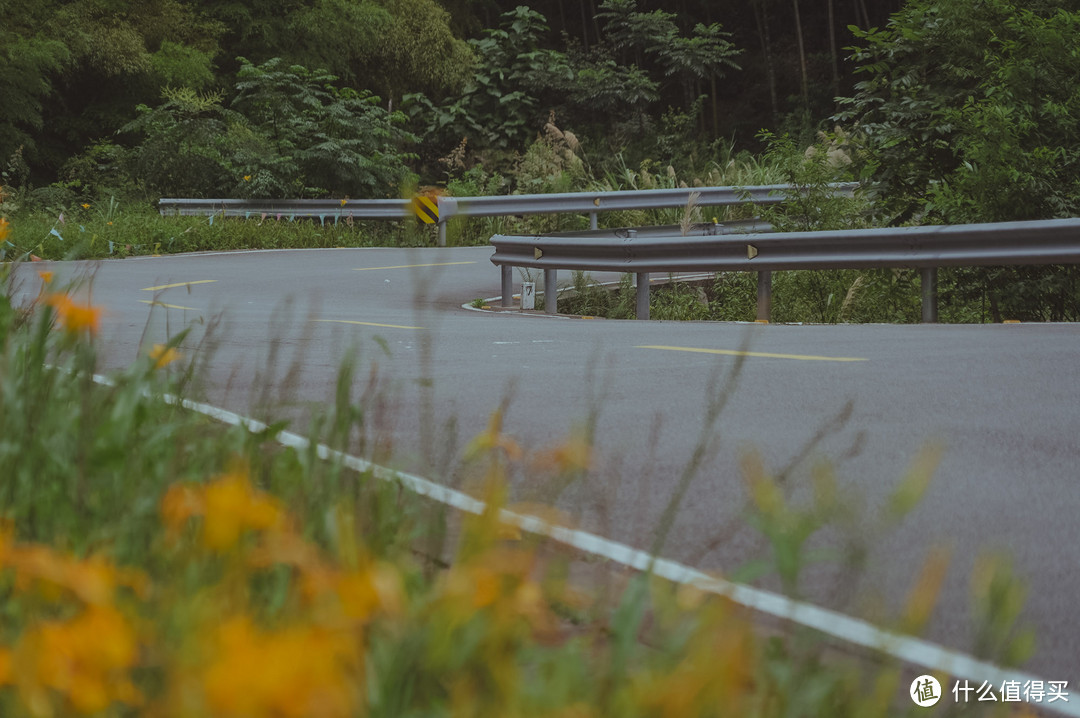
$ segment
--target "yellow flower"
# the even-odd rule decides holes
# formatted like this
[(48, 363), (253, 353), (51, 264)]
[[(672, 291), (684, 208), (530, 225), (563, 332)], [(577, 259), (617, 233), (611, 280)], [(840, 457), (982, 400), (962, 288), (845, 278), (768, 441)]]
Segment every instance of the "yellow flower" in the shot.
[(245, 531), (266, 531), (285, 527), (285, 513), (278, 500), (252, 487), (245, 470), (239, 469), (221, 475), (212, 482), (202, 487), (186, 484), (175, 485), (166, 492), (161, 503), (162, 520), (170, 534), (175, 536), (189, 518), (203, 516), (202, 537), (204, 546), (211, 550), (224, 551), (235, 545)]
[(81, 205), (83, 209), (88, 209), (92, 206), (91, 205), (87, 203), (86, 203), (81, 204)]
[(0, 686), (11, 684), (13, 682), (12, 661), (12, 656), (11, 651), (4, 649), (0, 649)]
[(24, 592), (36, 587), (48, 598), (58, 598), (68, 592), (86, 605), (105, 605), (113, 600), (117, 586), (122, 585), (128, 586), (140, 594), (147, 590), (148, 582), (145, 576), (136, 571), (118, 568), (99, 556), (95, 556), (82, 560), (57, 552), (48, 547), (34, 544), (18, 545), (7, 543), (0, 552), (0, 566), (14, 569), (16, 590)]
[(274, 498), (252, 487), (245, 472), (234, 472), (223, 476), (206, 487), (203, 494), (205, 505), (203, 532), (203, 543), (207, 548), (220, 551), (229, 549), (238, 541), (242, 533), (248, 530), (263, 531), (282, 526), (285, 516), (279, 502)]
[(50, 271), (39, 271), (38, 273), (43, 282), (43, 284), (47, 285), (51, 283), (54, 277), (54, 273)]
[(196, 487), (189, 484), (173, 484), (166, 492), (161, 501), (160, 510), (165, 527), (170, 536), (175, 537), (191, 517), (204, 515), (205, 509), (201, 491)]
[(10, 224), (6, 218), (0, 217), (0, 241), (6, 240), (10, 233)]
[(85, 330), (92, 335), (96, 334), (99, 330), (102, 310), (89, 304), (83, 304), (77, 303), (65, 294), (51, 294), (46, 296), (45, 303), (55, 309), (58, 318), (65, 330), (72, 334), (77, 334)]
[(149, 353), (150, 358), (154, 360), (154, 368), (161, 368), (169, 364), (182, 358), (182, 354), (172, 347), (167, 347), (162, 344), (155, 344)]
[(346, 616), (353, 620), (366, 621), (377, 612), (387, 615), (398, 614), (403, 608), (405, 600), (404, 588), (399, 572), (394, 566), (384, 563), (377, 563), (365, 569), (340, 576), (337, 582), (336, 591)]
[(50, 689), (61, 695), (77, 713), (86, 714), (100, 713), (115, 701), (140, 706), (141, 696), (126, 674), (134, 667), (138, 652), (136, 632), (115, 608), (99, 606), (88, 609), (70, 620), (45, 622), (26, 631), (20, 639), (12, 656), (12, 677), (18, 686), (24, 703), (32, 707), (46, 709), (33, 711), (49, 713)]
[(210, 712), (216, 715), (241, 716), (273, 716), (277, 718), (299, 718), (316, 715), (326, 718), (345, 718), (354, 714), (358, 701), (357, 689), (360, 658), (355, 637), (350, 634), (298, 626), (271, 632), (260, 631), (247, 617), (226, 621), (218, 627), (209, 641), (212, 660), (202, 672), (202, 687)]
[(246, 182), (250, 182), (252, 177), (251, 175), (245, 175), (242, 179)]
[(343, 206), (344, 207), (347, 203), (348, 202), (347, 198), (341, 200), (341, 206)]

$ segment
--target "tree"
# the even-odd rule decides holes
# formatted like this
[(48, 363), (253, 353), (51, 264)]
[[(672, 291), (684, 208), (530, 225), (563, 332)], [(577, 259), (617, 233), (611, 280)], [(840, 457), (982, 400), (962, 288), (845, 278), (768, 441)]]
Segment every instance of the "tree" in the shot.
[(53, 91), (55, 73), (59, 72), (70, 57), (68, 49), (62, 42), (34, 32), (28, 27), (20, 27), (15, 18), (9, 15), (0, 27), (0, 94), (4, 108), (0, 116), (0, 163), (5, 163), (22, 146), (32, 158), (36, 152), (35, 135), (44, 127), (43, 99)]
[(477, 148), (504, 150), (521, 146), (537, 131), (549, 109), (541, 106), (540, 97), (554, 88), (564, 86), (574, 76), (564, 53), (541, 48), (541, 36), (548, 29), (545, 17), (523, 5), (503, 14), (499, 28), (486, 30), (483, 37), (468, 41), (476, 60), (472, 76), (458, 95), (439, 105), (419, 92), (406, 97), (412, 113), (427, 125), (425, 134), (434, 134), (440, 143), (457, 142), (464, 136)]
[(360, 197), (396, 196), (408, 173), (402, 146), (416, 139), (401, 129), (405, 116), (383, 110), (378, 97), (333, 85), (337, 77), (322, 71), (312, 71), (276, 58), (257, 66), (242, 59), (233, 99), (227, 108), (222, 94), (200, 95), (188, 89), (166, 91), (166, 102), (156, 108), (140, 107), (140, 117), (124, 129), (143, 136), (133, 153), (134, 173), (157, 191), (177, 195), (287, 197), (333, 194)]
[(882, 199), (898, 221), (921, 215), (948, 222), (1043, 218), (1076, 214), (1080, 209), (1080, 50), (1074, 41), (1080, 28), (1080, 4), (1075, 0), (1049, 0), (1021, 5), (1011, 0), (913, 0), (882, 29), (855, 32), (866, 44), (853, 52), (863, 78), (852, 97), (843, 99), (839, 121), (855, 124), (862, 141), (866, 177), (874, 182)]
[(696, 98), (701, 95), (701, 82), (708, 80), (711, 84), (714, 131), (718, 128), (719, 121), (715, 81), (728, 69), (740, 69), (733, 59), (742, 52), (729, 41), (730, 34), (724, 31), (719, 23), (705, 24), (697, 23), (689, 35), (683, 35), (676, 24), (677, 14), (659, 10), (647, 12), (637, 11), (637, 0), (604, 0), (596, 17), (603, 19), (606, 38), (618, 50), (627, 50), (633, 52), (635, 64), (640, 67), (646, 58), (656, 61), (666, 77), (678, 77), (683, 90), (684, 108), (690, 108)]
[[(913, 218), (931, 223), (987, 222), (1075, 216), (1080, 213), (1080, 51), (1080, 2), (1076, 0), (1038, 0), (1021, 4), (1012, 0), (913, 0), (882, 29), (855, 32), (866, 44), (854, 51), (863, 80), (856, 85), (856, 95), (844, 100), (840, 121), (854, 122), (865, 163), (863, 173), (876, 189), (881, 206), (889, 211), (885, 221), (902, 222)], [(1036, 320), (1077, 318), (1080, 308), (1076, 267), (1064, 268), (983, 268), (955, 271), (965, 276), (959, 291), (983, 293), (995, 322), (1007, 317)]]

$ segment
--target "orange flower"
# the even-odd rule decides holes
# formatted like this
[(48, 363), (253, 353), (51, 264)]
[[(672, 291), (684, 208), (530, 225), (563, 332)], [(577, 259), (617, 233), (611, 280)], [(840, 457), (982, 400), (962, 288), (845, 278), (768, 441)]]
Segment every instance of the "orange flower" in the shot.
[(0, 649), (0, 686), (7, 685), (13, 683), (12, 660), (12, 655), (10, 650), (4, 649)]
[(103, 605), (112, 602), (117, 587), (121, 585), (127, 586), (139, 593), (144, 593), (149, 586), (146, 577), (137, 571), (117, 568), (99, 555), (82, 560), (57, 552), (46, 546), (32, 544), (19, 546), (8, 543), (0, 554), (0, 565), (15, 569), (15, 588), (21, 592), (36, 587), (47, 597), (59, 598), (64, 592), (68, 592), (84, 603), (90, 605)]
[(76, 712), (84, 714), (98, 713), (116, 701), (136, 705), (141, 704), (141, 696), (128, 677), (128, 671), (134, 667), (138, 652), (138, 644), (135, 632), (124, 617), (112, 607), (95, 606), (67, 621), (52, 621), (33, 627), (23, 634), (12, 656), (11, 676), (19, 687), (23, 702), (39, 712), (49, 704), (49, 690), (59, 693)]
[(172, 347), (168, 347), (162, 344), (155, 344), (149, 353), (150, 358), (154, 360), (154, 368), (161, 368), (169, 364), (182, 358), (182, 354)]
[(209, 647), (214, 658), (202, 673), (202, 686), (208, 707), (216, 714), (232, 716), (274, 716), (278, 718), (299, 718), (318, 715), (327, 718), (345, 718), (352, 715), (358, 702), (356, 689), (358, 656), (355, 637), (350, 634), (305, 627), (292, 627), (272, 632), (261, 632), (247, 617), (228, 620), (216, 630)]
[(175, 535), (187, 520), (195, 516), (203, 516), (202, 538), (204, 546), (211, 550), (224, 551), (235, 545), (245, 531), (264, 531), (285, 527), (285, 513), (278, 500), (252, 487), (245, 471), (241, 469), (224, 474), (205, 486), (181, 485), (170, 487), (163, 498), (160, 511), (167, 529)]
[(72, 334), (77, 334), (85, 330), (92, 335), (97, 334), (100, 328), (101, 309), (88, 304), (77, 303), (65, 294), (51, 294), (45, 297), (45, 303), (55, 309), (58, 318), (65, 330)]
[(44, 285), (48, 285), (52, 282), (54, 277), (54, 273), (50, 271), (43, 271), (38, 272), (39, 276), (42, 280)]
[(399, 612), (404, 602), (404, 591), (399, 574), (394, 567), (387, 564), (376, 564), (367, 569), (342, 575), (337, 582), (336, 591), (346, 616), (357, 621), (366, 621), (377, 612), (392, 614)]
[(10, 224), (6, 218), (0, 217), (0, 241), (3, 241), (7, 239), (10, 233)]
[(189, 484), (173, 484), (166, 492), (161, 501), (160, 511), (162, 516), (162, 520), (168, 533), (174, 538), (190, 518), (203, 515), (205, 508), (201, 491), (196, 487)]
[(237, 472), (224, 475), (206, 487), (203, 493), (205, 508), (203, 540), (205, 546), (213, 550), (227, 550), (237, 542), (244, 531), (249, 530), (263, 531), (279, 527), (284, 523), (284, 513), (277, 499), (252, 488), (245, 472)]

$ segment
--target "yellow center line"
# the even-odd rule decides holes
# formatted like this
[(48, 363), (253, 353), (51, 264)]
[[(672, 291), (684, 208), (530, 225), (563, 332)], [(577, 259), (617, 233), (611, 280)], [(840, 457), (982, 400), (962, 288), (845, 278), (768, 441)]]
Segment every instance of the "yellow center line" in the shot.
[(195, 308), (178, 305), (169, 304), (161, 302), (148, 300), (138, 300), (139, 302), (153, 306), (158, 306), (172, 309), (176, 309), (194, 311), (201, 311)]
[(414, 330), (420, 330), (424, 327), (396, 325), (348, 320), (314, 319), (315, 322), (332, 323), (339, 323), (355, 325), (368, 326), (386, 328)]
[(219, 280), (196, 280), (198, 281), (182, 282), (145, 288), (141, 291), (157, 291), (172, 288), (188, 286), (199, 284), (214, 283)]
[(458, 262), (451, 262), (424, 264), (403, 265), (379, 267), (355, 268), (354, 271), (366, 271), (384, 269), (417, 268), (422, 267), (447, 266), (460, 265), (475, 264), (475, 261), (460, 261)]
[(853, 362), (870, 361), (866, 358), (817, 356), (813, 355), (803, 355), (757, 352), (749, 352), (729, 350), (668, 346), (637, 346), (636, 348), (711, 354), (760, 358), (771, 358), (814, 361)]

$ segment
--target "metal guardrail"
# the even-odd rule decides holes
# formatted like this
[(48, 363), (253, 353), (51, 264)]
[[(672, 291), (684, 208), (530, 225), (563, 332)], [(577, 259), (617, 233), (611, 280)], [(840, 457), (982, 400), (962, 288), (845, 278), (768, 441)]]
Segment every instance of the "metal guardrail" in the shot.
[(611, 271), (637, 274), (637, 317), (648, 319), (649, 274), (685, 271), (758, 271), (758, 319), (768, 321), (771, 309), (771, 272), (780, 270), (909, 267), (922, 269), (923, 322), (937, 322), (937, 268), (947, 266), (1080, 264), (1080, 219), (1056, 220), (835, 231), (754, 234), (750, 236), (661, 236), (639, 237), (631, 233), (625, 238), (558, 235), (529, 237), (496, 235), (490, 240), (496, 251), (490, 260), (502, 270), (503, 306), (508, 306), (512, 267), (545, 269), (545, 309), (552, 314), (557, 311), (556, 277), (559, 269)]
[[(590, 215), (592, 229), (596, 229), (596, 214), (601, 211), (661, 209), (686, 206), (692, 199), (696, 206), (705, 207), (737, 205), (748, 203), (759, 205), (781, 203), (795, 188), (790, 185), (761, 185), (742, 187), (711, 187), (625, 191), (540, 194), (479, 197), (443, 197), (439, 199), (440, 217), (467, 216), (500, 216), (526, 214), (576, 213)], [(838, 183), (831, 186), (835, 192), (851, 195), (857, 187), (857, 183)]]
[(248, 218), (254, 217), (297, 218), (332, 219), (336, 221), (342, 218), (399, 220), (412, 216), (411, 201), (403, 199), (367, 200), (345, 200), (337, 199), (315, 200), (291, 200), (193, 199), (163, 198), (159, 200), (159, 213), (164, 216), (206, 216), (217, 215)]
[[(795, 188), (789, 185), (762, 185), (742, 187), (715, 187), (599, 192), (514, 195), (461, 198), (453, 197), (437, 197), (438, 217), (438, 246), (446, 245), (446, 222), (453, 217), (481, 217), (569, 213), (590, 215), (590, 227), (595, 230), (598, 225), (598, 213), (604, 211), (657, 209), (683, 207), (692, 202), (699, 207), (729, 206), (750, 203), (757, 205), (772, 204), (783, 202)], [(402, 220), (413, 216), (413, 203), (406, 199), (364, 200), (263, 200), (162, 198), (158, 201), (161, 215), (242, 217), (309, 218), (337, 222), (345, 218)], [(850, 196), (857, 187), (856, 183), (831, 184), (833, 191)]]

